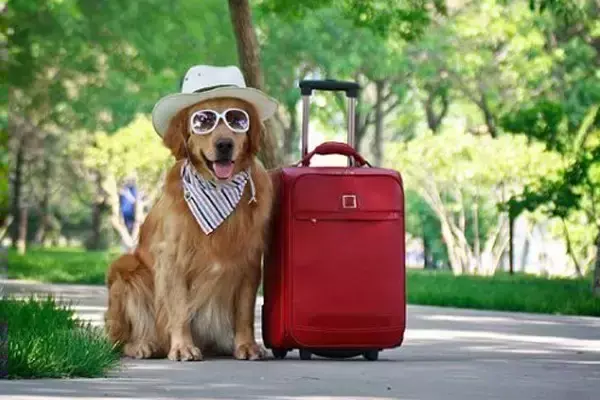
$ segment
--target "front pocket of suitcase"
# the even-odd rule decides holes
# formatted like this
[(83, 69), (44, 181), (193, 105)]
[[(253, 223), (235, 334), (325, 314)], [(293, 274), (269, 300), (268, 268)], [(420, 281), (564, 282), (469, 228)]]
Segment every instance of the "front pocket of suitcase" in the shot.
[(292, 324), (296, 340), (307, 345), (336, 346), (380, 345), (385, 347), (385, 342), (397, 340), (397, 332), (403, 331), (405, 322), (404, 265), (404, 226), (401, 212), (380, 212), (328, 213), (324, 212), (296, 213), (292, 233), (292, 247), (290, 277), (292, 296)]

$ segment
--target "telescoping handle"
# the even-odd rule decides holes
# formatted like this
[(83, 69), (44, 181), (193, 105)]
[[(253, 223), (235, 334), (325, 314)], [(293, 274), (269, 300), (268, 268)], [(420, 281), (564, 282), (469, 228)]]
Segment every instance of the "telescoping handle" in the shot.
[[(359, 83), (348, 81), (341, 81), (329, 79), (327, 80), (304, 80), (300, 81), (299, 86), (301, 91), (303, 103), (302, 120), (302, 142), (301, 155), (304, 159), (308, 152), (308, 141), (310, 102), (310, 98), (313, 90), (336, 91), (344, 91), (348, 99), (348, 123), (347, 144), (355, 149), (355, 132), (356, 110), (356, 103), (358, 94), (360, 87)], [(349, 164), (352, 165), (352, 159), (349, 159)]]

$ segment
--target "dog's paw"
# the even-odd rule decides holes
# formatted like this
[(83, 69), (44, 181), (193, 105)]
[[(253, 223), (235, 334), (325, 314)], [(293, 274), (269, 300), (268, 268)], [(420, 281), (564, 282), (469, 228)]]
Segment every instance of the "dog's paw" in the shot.
[(173, 344), (168, 354), (168, 358), (173, 361), (200, 361), (203, 357), (200, 349), (192, 344), (187, 344), (184, 343), (180, 344)]
[(156, 349), (153, 344), (149, 343), (127, 343), (124, 347), (123, 351), (126, 356), (138, 359), (146, 359), (152, 357)]
[(244, 343), (236, 346), (234, 353), (234, 357), (239, 360), (259, 360), (264, 358), (266, 354), (264, 348), (256, 343)]

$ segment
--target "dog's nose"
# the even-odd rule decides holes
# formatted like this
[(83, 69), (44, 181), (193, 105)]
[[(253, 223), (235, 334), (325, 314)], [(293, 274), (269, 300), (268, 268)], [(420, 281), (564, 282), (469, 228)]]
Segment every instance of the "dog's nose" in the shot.
[(231, 159), (233, 151), (234, 143), (232, 139), (218, 139), (215, 145), (217, 153), (219, 159)]

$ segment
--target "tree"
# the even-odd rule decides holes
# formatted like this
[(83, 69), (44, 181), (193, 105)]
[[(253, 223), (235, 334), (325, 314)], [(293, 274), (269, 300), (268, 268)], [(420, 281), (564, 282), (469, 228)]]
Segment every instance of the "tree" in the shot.
[[(276, 117), (283, 130), (283, 148), (286, 155), (292, 152), (292, 143), (298, 143), (299, 117), (297, 110), (300, 97), (297, 82), (309, 75), (341, 79), (357, 80), (363, 85), (358, 104), (356, 138), (357, 147), (360, 147), (369, 129), (375, 127), (373, 145), (375, 164), (381, 164), (384, 123), (384, 119), (397, 109), (406, 92), (403, 77), (408, 74), (400, 52), (388, 45), (384, 39), (363, 28), (356, 29), (350, 20), (343, 18), (334, 8), (320, 8), (302, 19), (288, 22), (270, 14), (259, 14), (259, 21), (262, 28), (264, 65), (269, 91), (282, 100), (283, 110)], [(311, 116), (327, 122), (327, 126), (340, 131), (346, 130), (347, 99), (339, 92), (326, 107), (312, 105)], [(376, 64), (369, 62), (374, 58), (382, 61)], [(317, 97), (325, 95), (318, 91)]]
[[(139, 12), (139, 2), (118, 0), (106, 5), (84, 0), (49, 1), (37, 4), (21, 0), (11, 0), (7, 5), (5, 22), (7, 27), (9, 61), (5, 70), (6, 103), (11, 107), (6, 111), (13, 168), (11, 172), (12, 208), (13, 220), (25, 223), (29, 206), (36, 207), (22, 202), (24, 190), (39, 190), (30, 186), (38, 184), (23, 177), (25, 159), (32, 159), (29, 153), (39, 151), (47, 144), (60, 142), (60, 146), (68, 146), (71, 139), (97, 131), (113, 133), (130, 122), (136, 113), (150, 111), (157, 98), (177, 89), (177, 82), (187, 67), (200, 59), (204, 62), (218, 64), (235, 62), (235, 55), (231, 56), (229, 38), (233, 44), (233, 35), (223, 27), (220, 17), (227, 7), (217, 0), (208, 0), (200, 4), (187, 0), (179, 0), (168, 4), (154, 0), (144, 2), (144, 13)], [(27, 233), (26, 227), (14, 222), (12, 235), (15, 243)], [(42, 155), (50, 167), (56, 162), (49, 147)], [(203, 20), (202, 25), (192, 21), (199, 18)], [(92, 211), (102, 205), (93, 203)], [(45, 204), (41, 204), (41, 209), (49, 209)], [(42, 195), (39, 203), (46, 203)]]
[(543, 32), (536, 21), (537, 17), (524, 1), (517, 1), (505, 6), (500, 5), (496, 0), (484, 0), (479, 2), (473, 2), (456, 10), (450, 17), (450, 23), (438, 27), (433, 34), (438, 36), (434, 41), (439, 42), (434, 51), (428, 52), (429, 59), (438, 66), (440, 73), (445, 74), (455, 90), (477, 107), (481, 115), (482, 126), (473, 128), (474, 133), (484, 132), (496, 138), (501, 133), (498, 120), (515, 104), (537, 96), (548, 89), (548, 82), (546, 78), (550, 72), (551, 57), (544, 49), (544, 41)]
[[(565, 1), (545, 2), (550, 12), (542, 18), (541, 28), (545, 39), (545, 47), (551, 61), (546, 88), (537, 98), (515, 103), (509, 112), (504, 115), (501, 121), (503, 128), (510, 133), (524, 134), (560, 154), (565, 164), (558, 177), (548, 177), (536, 185), (532, 185), (520, 196), (513, 198), (509, 204), (515, 214), (525, 210), (540, 209), (549, 216), (558, 218), (563, 221), (564, 232), (571, 258), (583, 273), (589, 261), (595, 260), (594, 293), (600, 294), (600, 249), (598, 245), (600, 238), (600, 231), (598, 223), (598, 205), (600, 181), (597, 174), (599, 156), (598, 143), (600, 120), (597, 109), (600, 102), (600, 80), (597, 74), (597, 66), (600, 59), (600, 38), (597, 32), (597, 22), (600, 11), (600, 4), (594, 1), (572, 2)], [(594, 238), (579, 248), (596, 247), (596, 257), (589, 257), (584, 249), (578, 257), (572, 235), (576, 226), (588, 225), (588, 237)]]
[[(147, 117), (138, 114), (136, 119), (113, 135), (100, 132), (95, 135), (95, 145), (86, 148), (83, 161), (84, 165), (94, 171), (101, 171), (98, 182), (103, 196), (101, 202), (106, 204), (110, 211), (110, 221), (112, 226), (119, 235), (124, 246), (130, 249), (135, 244), (140, 225), (144, 218), (147, 210), (157, 197), (162, 187), (163, 175), (173, 161), (169, 151), (163, 146)], [(119, 202), (119, 190), (124, 180), (129, 177), (135, 177), (139, 195), (136, 211), (136, 220), (131, 235), (128, 231), (120, 213)], [(141, 152), (139, 143), (144, 143), (144, 147)], [(77, 152), (75, 148), (70, 150)]]
[[(397, 52), (383, 44), (388, 36), (400, 40), (411, 40), (419, 36), (429, 21), (431, 11), (445, 12), (444, 2), (439, 0), (427, 1), (390, 3), (382, 0), (357, 1), (353, 0), (331, 0), (321, 1), (307, 0), (290, 2), (289, 0), (265, 0), (256, 7), (261, 17), (276, 17), (285, 23), (295, 24), (299, 21), (319, 30), (329, 30), (326, 35), (318, 36), (308, 33), (306, 29), (298, 29), (296, 38), (315, 37), (315, 40), (305, 42), (304, 57), (314, 59), (335, 58), (337, 62), (312, 62), (315, 70), (338, 79), (352, 79), (373, 85), (372, 106), (362, 96), (358, 103), (356, 141), (359, 148), (369, 126), (375, 125), (374, 137), (372, 150), (377, 164), (382, 160), (383, 119), (401, 103), (397, 98), (397, 86), (392, 82), (397, 76), (388, 77), (384, 69), (400, 65), (393, 60)], [(289, 127), (283, 127), (284, 135), (284, 151), (289, 151), (293, 138), (290, 134), (290, 129), (296, 130), (297, 125), (295, 108), (292, 108), (293, 96), (288, 96), (286, 100)], [(368, 42), (367, 47), (373, 45), (375, 35), (379, 42), (377, 53), (370, 52), (365, 55), (355, 55), (354, 50), (365, 42), (356, 40), (356, 33)], [(341, 108), (341, 112), (345, 114), (345, 103), (342, 97), (336, 96), (337, 103)], [(247, 1), (230, 0), (230, 6), (234, 4), (241, 9), (247, 9), (241, 5)], [(252, 45), (252, 40), (244, 42), (238, 38), (238, 48)], [(306, 73), (306, 61), (300, 61), (297, 70)], [(257, 51), (239, 50), (245, 54), (255, 54)], [(380, 63), (368, 62), (376, 57)], [(363, 60), (361, 65), (354, 65), (359, 60)], [(234, 26), (238, 19), (234, 17)], [(332, 49), (341, 49), (337, 53)]]
[(407, 186), (414, 187), (437, 216), (452, 270), (455, 274), (472, 273), (488, 275), (495, 272), (508, 243), (508, 219), (506, 213), (499, 211), (498, 206), (513, 193), (520, 193), (528, 183), (536, 182), (542, 177), (554, 174), (560, 160), (557, 155), (547, 151), (540, 145), (527, 145), (525, 136), (507, 136), (496, 139), (486, 136), (475, 136), (463, 133), (445, 132), (437, 135), (427, 134), (402, 144), (387, 144), (390, 149), (388, 162), (390, 166), (403, 171)]
[[(596, 295), (600, 295), (600, 114), (598, 105), (592, 106), (577, 132), (572, 133), (564, 121), (567, 117), (560, 105), (544, 102), (533, 107), (524, 109), (512, 116), (507, 116), (504, 121), (507, 130), (517, 133), (523, 132), (537, 142), (541, 142), (548, 148), (558, 151), (563, 160), (562, 167), (557, 176), (544, 177), (536, 184), (527, 186), (521, 194), (513, 196), (508, 204), (511, 213), (517, 215), (525, 210), (533, 211), (539, 208), (550, 216), (560, 218), (564, 223), (574, 212), (583, 211), (586, 222), (594, 228), (596, 253), (594, 264), (594, 277), (593, 290)], [(576, 265), (578, 264), (569, 241), (568, 248)], [(570, 240), (566, 231), (566, 239)]]
[(443, 267), (448, 267), (448, 255), (442, 238), (441, 225), (436, 213), (420, 195), (414, 190), (407, 188), (405, 195), (406, 232), (413, 237), (421, 239), (423, 249), (424, 269)]
[(437, 0), (399, 1), (391, 3), (385, 0), (303, 0), (299, 1), (289, 0), (263, 0), (259, 7), (264, 12), (274, 13), (284, 19), (290, 20), (303, 18), (307, 15), (322, 8), (332, 8), (342, 17), (352, 22), (356, 28), (365, 28), (382, 37), (392, 36), (399, 39), (412, 40), (420, 36), (428, 25), (433, 12), (444, 14), (446, 10), (445, 0)]
[[(248, 86), (263, 90), (264, 86), (260, 65), (259, 48), (253, 23), (250, 6), (248, 0), (229, 0), (229, 9), (232, 23), (235, 34), (239, 61)], [(275, 168), (280, 162), (270, 121), (265, 121), (265, 126), (261, 134), (261, 143), (259, 156), (267, 168)]]

